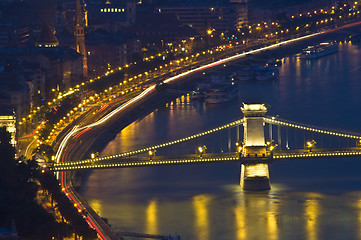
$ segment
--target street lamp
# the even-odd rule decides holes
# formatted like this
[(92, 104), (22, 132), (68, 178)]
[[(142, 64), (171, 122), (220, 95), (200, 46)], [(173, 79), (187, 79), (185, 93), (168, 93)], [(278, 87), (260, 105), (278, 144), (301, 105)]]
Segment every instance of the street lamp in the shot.
[(205, 152), (206, 148), (207, 149), (205, 145), (198, 147), (198, 150), (200, 154), (200, 157), (202, 157), (202, 156)]
[(310, 153), (312, 149), (316, 144), (316, 141), (314, 140), (310, 140), (312, 141), (308, 141), (306, 144), (306, 148), (309, 149)]
[(151, 161), (153, 157), (155, 157), (156, 150), (154, 149), (153, 151), (151, 150), (148, 151), (148, 154), (150, 158)]
[(243, 149), (243, 143), (241, 140), (240, 142), (236, 142), (236, 146), (238, 154), (239, 153), (241, 153)]

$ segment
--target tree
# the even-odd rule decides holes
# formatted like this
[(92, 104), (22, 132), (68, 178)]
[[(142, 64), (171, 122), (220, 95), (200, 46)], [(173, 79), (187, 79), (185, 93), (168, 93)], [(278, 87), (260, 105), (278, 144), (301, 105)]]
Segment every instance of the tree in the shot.
[(30, 160), (23, 158), (15, 159), (15, 148), (10, 144), (11, 137), (4, 127), (0, 129), (0, 188), (0, 227), (6, 227), (14, 220), (18, 231), (21, 238), (28, 239), (51, 239), (51, 237), (61, 235), (64, 231), (64, 225), (57, 223), (52, 215), (47, 212), (36, 202), (36, 198), (38, 187), (37, 179), (40, 173), (38, 165), (34, 159)]

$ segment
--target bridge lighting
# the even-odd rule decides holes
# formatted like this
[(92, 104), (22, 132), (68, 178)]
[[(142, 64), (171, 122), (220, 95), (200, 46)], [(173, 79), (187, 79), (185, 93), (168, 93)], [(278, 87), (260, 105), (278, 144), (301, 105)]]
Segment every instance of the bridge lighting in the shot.
[(279, 145), (276, 144), (271, 146), (270, 146), (269, 150), (270, 148), (270, 151), (272, 151)]
[(206, 148), (207, 149), (205, 145), (198, 147), (198, 150), (200, 154), (200, 157), (202, 157), (202, 156), (205, 152)]
[(237, 150), (240, 154), (242, 152), (243, 148), (242, 146), (238, 146)]
[(308, 148), (311, 152), (312, 146), (313, 148), (316, 144), (316, 141), (314, 140), (310, 140), (312, 141), (308, 141), (306, 144), (306, 148)]
[(156, 149), (152, 150), (154, 151), (150, 150), (149, 149), (148, 153), (151, 161), (154, 156), (155, 158)]
[(93, 152), (91, 155), (92, 160), (93, 159), (95, 158), (95, 154)]

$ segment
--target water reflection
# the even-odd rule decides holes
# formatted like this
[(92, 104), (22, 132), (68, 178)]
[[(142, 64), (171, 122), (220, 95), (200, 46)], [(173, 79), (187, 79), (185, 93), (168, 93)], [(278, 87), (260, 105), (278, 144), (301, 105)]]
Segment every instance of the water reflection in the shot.
[(101, 201), (97, 199), (93, 199), (89, 201), (89, 203), (93, 210), (101, 216), (103, 215), (102, 206), (101, 202), (99, 202)]
[(306, 235), (308, 240), (315, 240), (319, 239), (319, 218), (321, 209), (320, 202), (321, 195), (320, 194), (312, 193), (307, 193), (306, 195), (305, 208), (304, 213), (305, 225)]
[(279, 239), (278, 236), (278, 224), (277, 220), (278, 210), (278, 206), (274, 203), (270, 203), (267, 213), (267, 220), (268, 236), (270, 240), (275, 240)]
[(195, 216), (195, 231), (197, 235), (197, 239), (200, 240), (209, 240), (209, 216), (208, 211), (210, 199), (210, 197), (206, 195), (198, 195), (193, 198), (193, 205)]
[(246, 218), (246, 210), (244, 204), (241, 204), (234, 207), (235, 223), (235, 229), (236, 239), (239, 240), (246, 240), (247, 238)]
[(157, 234), (158, 232), (158, 225), (157, 210), (158, 212), (157, 201), (155, 200), (151, 200), (146, 210), (146, 232), (150, 234)]

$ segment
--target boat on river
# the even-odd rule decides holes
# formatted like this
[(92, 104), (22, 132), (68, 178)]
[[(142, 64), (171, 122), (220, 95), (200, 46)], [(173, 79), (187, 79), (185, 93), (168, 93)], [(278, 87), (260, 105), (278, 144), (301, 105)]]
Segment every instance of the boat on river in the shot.
[(258, 80), (262, 81), (267, 80), (273, 80), (279, 77), (279, 72), (278, 68), (271, 66), (259, 67), (261, 66), (246, 66), (234, 73), (235, 78), (239, 80), (239, 81), (250, 80)]
[(234, 82), (230, 83), (222, 84), (219, 84), (215, 85), (206, 92), (206, 103), (214, 104), (227, 102), (238, 96), (238, 84)]
[(326, 42), (325, 43), (321, 43), (315, 46), (309, 46), (302, 51), (300, 58), (303, 59), (316, 59), (330, 54), (335, 53), (338, 51), (338, 46), (336, 43), (330, 42), (331, 43)]
[(201, 83), (196, 86), (196, 90), (192, 91), (191, 98), (193, 100), (205, 100), (206, 95), (206, 91), (211, 88), (211, 84), (207, 83)]

